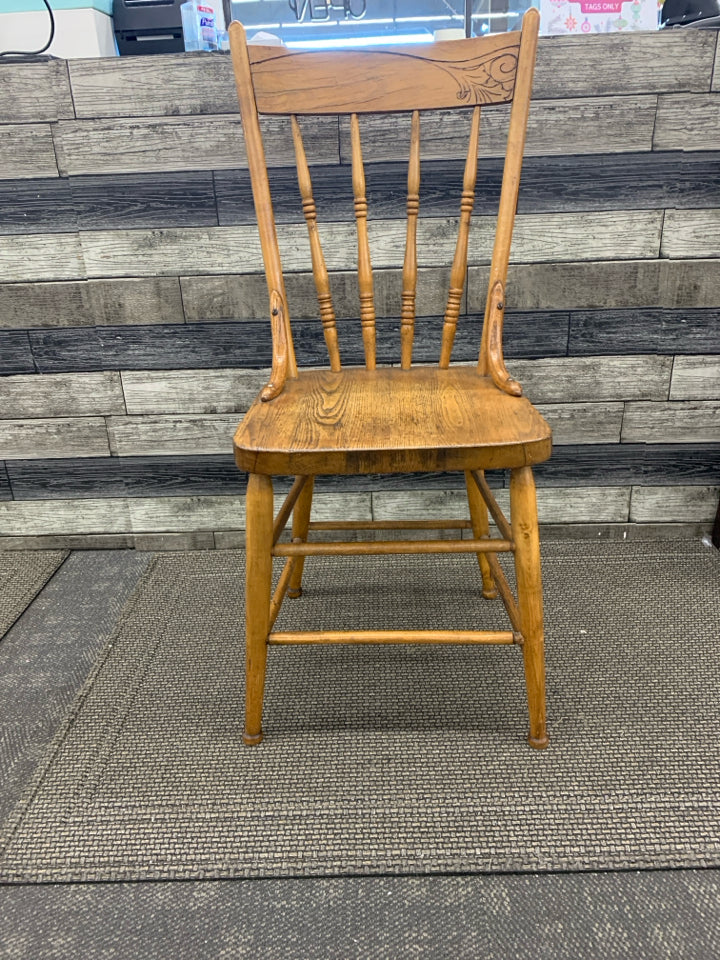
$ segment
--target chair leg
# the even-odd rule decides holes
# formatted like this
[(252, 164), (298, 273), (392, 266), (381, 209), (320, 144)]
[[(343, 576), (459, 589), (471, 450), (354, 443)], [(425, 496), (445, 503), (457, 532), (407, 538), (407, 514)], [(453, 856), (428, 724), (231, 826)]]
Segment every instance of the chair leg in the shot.
[[(465, 476), (468, 500), (474, 538), (480, 539), (489, 535), (489, 523), (487, 507), (483, 498), (469, 471), (465, 471)], [(483, 585), (482, 594), (487, 599), (495, 599), (498, 594), (485, 554), (479, 553), (477, 556), (482, 576)]]
[(246, 502), (246, 712), (243, 739), (246, 745), (254, 745), (262, 741), (262, 714), (272, 580), (273, 498), (272, 479), (268, 476), (251, 473), (248, 478)]
[(511, 521), (515, 547), (515, 564), (518, 594), (518, 604), (524, 640), (523, 653), (530, 723), (528, 742), (533, 748), (544, 749), (549, 743), (546, 728), (542, 582), (541, 577), (539, 539), (535, 486), (531, 467), (525, 466), (511, 471), (510, 488)]
[[(307, 541), (310, 520), (314, 482), (314, 477), (310, 476), (294, 507), (292, 527), (292, 536), (293, 540)], [(290, 579), (287, 596), (291, 598), (299, 598), (302, 594), (302, 579), (305, 557), (297, 557), (295, 568)]]

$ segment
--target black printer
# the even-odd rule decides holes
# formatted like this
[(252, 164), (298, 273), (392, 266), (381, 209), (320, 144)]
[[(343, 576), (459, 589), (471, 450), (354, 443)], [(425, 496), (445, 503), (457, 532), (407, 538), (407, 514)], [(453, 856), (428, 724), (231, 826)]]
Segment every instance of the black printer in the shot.
[(184, 51), (184, 43), (180, 7), (184, 0), (113, 0), (114, 30), (120, 56), (171, 53)]

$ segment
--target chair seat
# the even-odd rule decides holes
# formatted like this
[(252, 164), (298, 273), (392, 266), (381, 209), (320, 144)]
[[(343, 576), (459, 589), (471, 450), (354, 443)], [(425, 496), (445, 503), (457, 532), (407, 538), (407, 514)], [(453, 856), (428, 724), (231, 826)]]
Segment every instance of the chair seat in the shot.
[(301, 371), (297, 379), (287, 381), (281, 395), (266, 403), (257, 398), (238, 428), (234, 440), (236, 465), (253, 473), (302, 475), (376, 473), (512, 468), (546, 461), (551, 452), (551, 428), (526, 397), (510, 397), (471, 367), (415, 367), (407, 371), (388, 367), (373, 371), (350, 369), (337, 373), (326, 370)]

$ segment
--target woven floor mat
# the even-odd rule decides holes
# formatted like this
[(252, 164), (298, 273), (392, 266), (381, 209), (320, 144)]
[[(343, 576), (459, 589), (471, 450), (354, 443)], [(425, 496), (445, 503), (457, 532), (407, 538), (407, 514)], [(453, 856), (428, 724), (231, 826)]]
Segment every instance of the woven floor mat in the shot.
[(67, 551), (9, 551), (0, 553), (0, 639), (6, 633), (49, 580), (67, 556)]
[[(520, 650), (510, 647), (300, 647), (270, 650), (263, 743), (254, 749), (242, 746), (241, 551), (159, 555), (141, 582), (36, 781), (8, 823), (0, 876), (9, 882), (396, 873), (536, 871), (720, 865), (720, 784), (718, 624), (720, 620), (720, 555), (696, 542), (614, 544), (563, 541), (544, 545), (550, 749), (535, 753), (524, 743), (527, 724)], [(504, 626), (500, 602), (479, 599), (477, 562), (471, 557), (328, 558), (307, 563), (304, 598), (287, 602), (277, 628), (410, 626)]]

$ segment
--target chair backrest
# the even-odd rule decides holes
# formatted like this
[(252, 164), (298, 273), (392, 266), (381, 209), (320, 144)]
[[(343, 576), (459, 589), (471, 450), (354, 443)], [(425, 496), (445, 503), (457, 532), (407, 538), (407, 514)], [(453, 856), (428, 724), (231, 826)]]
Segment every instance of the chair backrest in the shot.
[(524, 16), (521, 31), (479, 38), (377, 49), (320, 52), (248, 45), (243, 26), (235, 21), (229, 28), (232, 56), (269, 293), (273, 340), (273, 373), (262, 399), (270, 399), (279, 393), (286, 378), (298, 375), (259, 118), (260, 114), (290, 115), (303, 211), (308, 228), (313, 272), (331, 370), (340, 371), (341, 361), (329, 277), (318, 233), (316, 207), (298, 116), (309, 114), (349, 115), (355, 216), (357, 225), (359, 308), (367, 369), (376, 367), (375, 305), (367, 221), (368, 210), (359, 117), (367, 113), (411, 112), (411, 126), (407, 200), (407, 226), (401, 297), (401, 368), (411, 366), (417, 282), (417, 225), (420, 201), (420, 111), (471, 108), (472, 120), (461, 195), (459, 224), (443, 326), (439, 366), (449, 366), (467, 270), (469, 232), (475, 193), (481, 106), (512, 103), (508, 137), (478, 370), (505, 381), (504, 389), (514, 394), (521, 389), (509, 379), (502, 363), (502, 325), (505, 285), (518, 192), (537, 43), (539, 14), (532, 8)]

